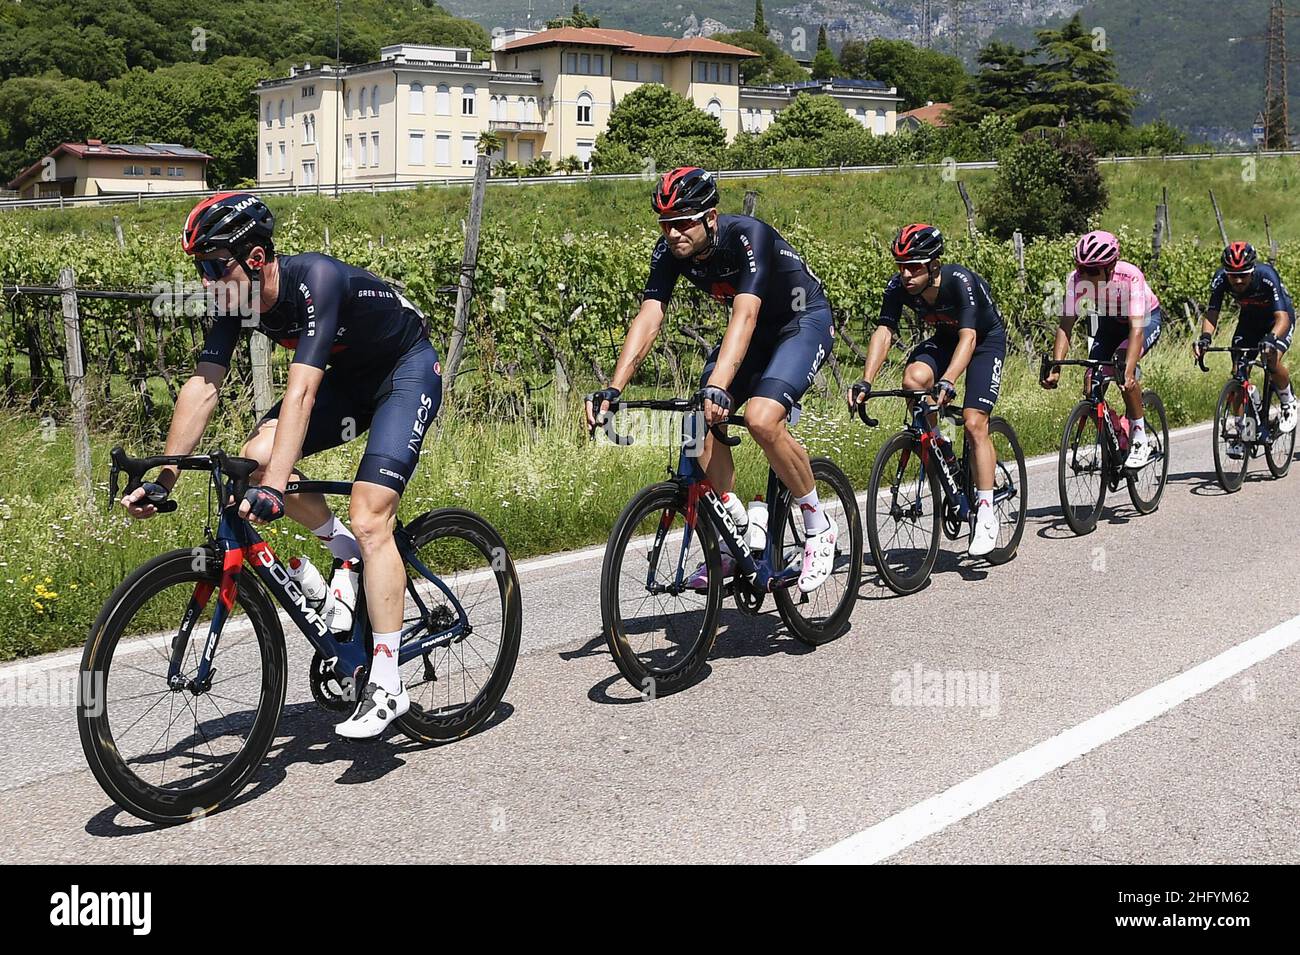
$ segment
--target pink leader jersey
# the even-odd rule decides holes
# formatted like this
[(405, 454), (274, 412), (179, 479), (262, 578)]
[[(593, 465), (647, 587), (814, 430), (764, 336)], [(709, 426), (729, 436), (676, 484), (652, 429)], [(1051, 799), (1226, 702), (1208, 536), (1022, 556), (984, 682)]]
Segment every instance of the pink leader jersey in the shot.
[(1068, 278), (1064, 307), (1066, 317), (1078, 317), (1080, 302), (1092, 303), (1099, 317), (1125, 321), (1131, 316), (1146, 316), (1159, 305), (1159, 299), (1150, 287), (1141, 269), (1121, 259), (1116, 265), (1110, 282), (1081, 276), (1077, 268)]

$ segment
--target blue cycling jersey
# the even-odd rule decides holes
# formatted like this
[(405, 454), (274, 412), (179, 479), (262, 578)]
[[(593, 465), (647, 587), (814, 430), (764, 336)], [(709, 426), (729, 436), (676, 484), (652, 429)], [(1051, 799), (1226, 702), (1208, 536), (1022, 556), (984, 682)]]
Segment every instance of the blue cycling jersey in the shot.
[(1225, 294), (1231, 296), (1240, 307), (1240, 322), (1247, 324), (1260, 323), (1272, 323), (1276, 312), (1285, 310), (1294, 322), (1295, 314), (1293, 303), (1288, 291), (1277, 272), (1272, 266), (1264, 263), (1256, 263), (1250, 284), (1241, 295), (1233, 290), (1226, 277), (1225, 271), (1221, 268), (1216, 272), (1211, 284), (1208, 308), (1215, 311), (1220, 311)]
[(653, 250), (649, 276), (643, 293), (645, 298), (668, 303), (679, 275), (719, 301), (730, 305), (738, 294), (753, 294), (762, 300), (757, 325), (766, 331), (777, 330), (813, 311), (829, 307), (822, 284), (800, 256), (772, 226), (753, 217), (741, 215), (718, 215), (715, 250), (704, 260), (679, 259), (672, 254), (662, 236)]
[[(411, 303), (374, 274), (318, 252), (277, 257), (281, 281), (276, 303), (262, 314), (254, 330), (295, 351), (293, 361), (322, 369), (328, 365), (351, 369), (391, 368), (397, 360), (422, 341), (427, 341), (428, 330), (422, 315)], [(206, 337), (199, 361), (228, 366), (242, 328), (238, 316), (219, 317)]]
[(961, 329), (975, 330), (977, 343), (981, 343), (991, 334), (1002, 336), (1003, 321), (991, 295), (990, 287), (985, 279), (961, 265), (947, 264), (940, 267), (939, 288), (935, 302), (930, 303), (922, 296), (908, 293), (900, 274), (895, 274), (886, 285), (878, 324), (891, 328), (897, 335), (904, 306), (912, 310), (919, 320), (932, 329), (935, 340), (944, 347), (954, 347)]

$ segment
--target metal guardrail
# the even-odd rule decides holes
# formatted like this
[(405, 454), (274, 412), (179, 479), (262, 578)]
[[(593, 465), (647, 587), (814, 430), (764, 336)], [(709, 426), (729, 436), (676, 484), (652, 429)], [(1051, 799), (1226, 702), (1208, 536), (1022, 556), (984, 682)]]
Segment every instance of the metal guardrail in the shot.
[[(252, 187), (259, 196), (330, 196), (334, 194), (377, 193), (422, 188), (471, 187), (473, 176), (379, 182), (301, 185)], [(736, 179), (878, 173), (900, 169), (926, 169), (984, 170), (998, 168), (996, 160), (954, 163), (928, 163), (814, 167), (787, 169), (720, 170), (716, 174), (719, 179)], [(211, 191), (154, 192), (101, 196), (81, 196), (40, 199), (0, 200), (0, 211), (27, 208), (63, 208), (81, 205), (106, 205), (165, 200), (188, 199), (195, 200), (215, 193)], [(1118, 164), (1146, 162), (1182, 162), (1236, 158), (1277, 158), (1285, 156), (1300, 156), (1300, 150), (1197, 153), (1151, 156), (1098, 157), (1099, 164)], [(492, 187), (547, 184), (558, 185), (594, 182), (647, 181), (650, 177), (642, 173), (618, 174), (587, 174), (551, 175), (540, 177), (506, 177), (490, 178), (487, 184)]]

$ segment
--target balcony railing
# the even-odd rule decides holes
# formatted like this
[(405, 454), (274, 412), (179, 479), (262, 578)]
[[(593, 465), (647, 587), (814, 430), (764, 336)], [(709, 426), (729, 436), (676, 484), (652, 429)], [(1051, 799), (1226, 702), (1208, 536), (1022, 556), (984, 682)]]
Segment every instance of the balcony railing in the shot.
[(545, 124), (541, 122), (531, 122), (512, 120), (501, 120), (489, 120), (489, 130), (495, 132), (545, 132)]

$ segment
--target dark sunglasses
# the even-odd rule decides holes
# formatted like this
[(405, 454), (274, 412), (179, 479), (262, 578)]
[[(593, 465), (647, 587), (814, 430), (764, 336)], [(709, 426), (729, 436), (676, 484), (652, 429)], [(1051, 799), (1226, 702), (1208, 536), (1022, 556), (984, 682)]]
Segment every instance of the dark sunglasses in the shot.
[(1080, 266), (1079, 269), (1082, 274), (1086, 276), (1099, 276), (1104, 274), (1106, 270), (1105, 267), (1092, 267)]
[(223, 257), (210, 259), (194, 259), (196, 268), (201, 277), (213, 281), (219, 280), (228, 274), (236, 261), (234, 257)]

